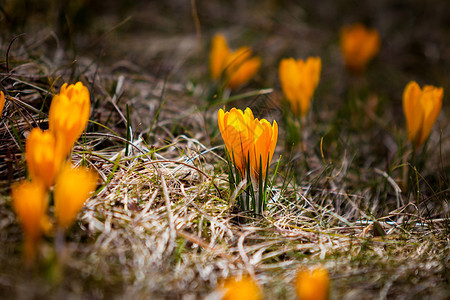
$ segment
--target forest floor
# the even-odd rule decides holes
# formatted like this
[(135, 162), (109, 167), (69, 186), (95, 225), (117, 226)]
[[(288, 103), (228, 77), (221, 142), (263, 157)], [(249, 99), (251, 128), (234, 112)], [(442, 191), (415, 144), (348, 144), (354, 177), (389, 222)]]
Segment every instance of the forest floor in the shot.
[[(152, 299), (202, 299), (212, 295), (219, 282), (232, 275), (251, 274), (262, 288), (266, 299), (295, 299), (294, 280), (299, 267), (322, 265), (330, 272), (331, 299), (450, 299), (449, 203), (450, 143), (448, 94), (450, 90), (450, 5), (444, 1), (320, 1), (201, 1), (112, 1), (109, 5), (80, 0), (65, 5), (55, 1), (10, 1), (3, 5), (0, 15), (0, 59), (1, 89), (8, 96), (0, 122), (0, 299), (98, 299), (109, 298)], [(23, 267), (22, 254), (23, 233), (11, 205), (10, 185), (27, 177), (24, 155), (24, 140), (33, 127), (48, 128), (48, 107), (64, 82), (73, 83), (81, 80), (90, 90), (92, 109), (88, 126), (72, 153), (73, 164), (83, 164), (97, 171), (101, 178), (97, 193), (87, 201), (76, 223), (66, 232), (65, 259), (57, 262), (51, 233), (41, 242), (37, 264), (31, 270)], [(222, 99), (228, 109), (251, 107), (256, 117), (279, 122), (280, 131), (270, 174), (280, 162), (265, 214), (237, 211), (230, 201), (225, 151), (217, 124), (217, 110), (225, 105), (212, 101), (215, 86), (207, 74), (211, 37), (218, 32), (225, 34), (232, 49), (248, 44), (264, 62), (255, 79)], [(285, 143), (278, 66), (283, 57), (305, 58), (309, 56), (321, 56), (322, 72), (310, 111), (304, 122), (302, 145), (289, 150)], [(443, 108), (425, 146), (412, 158), (412, 148), (407, 140), (402, 105), (403, 88), (410, 81), (444, 87)], [(339, 49), (339, 28), (360, 21), (380, 31), (382, 49), (363, 74), (354, 77), (346, 72)]]

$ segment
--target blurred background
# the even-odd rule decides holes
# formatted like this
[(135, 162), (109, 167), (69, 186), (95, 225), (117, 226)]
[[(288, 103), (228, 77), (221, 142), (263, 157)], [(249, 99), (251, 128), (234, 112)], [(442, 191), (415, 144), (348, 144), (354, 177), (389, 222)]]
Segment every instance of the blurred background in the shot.
[(341, 80), (335, 74), (342, 66), (338, 45), (339, 30), (343, 25), (360, 22), (379, 31), (382, 39), (381, 52), (373, 63), (368, 76), (376, 88), (388, 93), (401, 90), (408, 80), (416, 79), (421, 85), (427, 83), (444, 86), (447, 91), (450, 66), (450, 2), (443, 0), (411, 0), (337, 1), (236, 0), (232, 1), (207, 0), (133, 1), (121, 0), (103, 1), (75, 0), (71, 1), (41, 0), (1, 0), (0, 25), (2, 44), (1, 55), (3, 63), (7, 47), (13, 39), (18, 38), (11, 46), (10, 57), (14, 58), (15, 50), (25, 44), (46, 45), (45, 55), (51, 60), (58, 50), (65, 49), (63, 54), (72, 59), (86, 55), (119, 68), (125, 61), (137, 68), (156, 76), (170, 76), (176, 81), (191, 79), (199, 80), (207, 74), (207, 57), (210, 37), (218, 31), (226, 35), (232, 48), (249, 44), (263, 59), (263, 69), (258, 79), (261, 86), (272, 86), (277, 84), (276, 68), (280, 59), (286, 56), (302, 58), (311, 55), (321, 56), (323, 61), (323, 82), (330, 83)]

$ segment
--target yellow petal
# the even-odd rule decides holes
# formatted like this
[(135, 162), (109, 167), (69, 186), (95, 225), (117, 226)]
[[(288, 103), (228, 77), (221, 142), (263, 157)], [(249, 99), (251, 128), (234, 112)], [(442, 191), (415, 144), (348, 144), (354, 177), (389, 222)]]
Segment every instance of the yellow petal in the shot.
[(378, 53), (380, 49), (380, 46), (381, 42), (379, 34), (376, 30), (372, 29), (367, 31), (367, 33), (366, 42), (362, 45), (364, 45), (364, 49), (363, 51), (366, 55), (365, 60), (368, 61)]
[(295, 100), (299, 109), (299, 116), (305, 116), (309, 109), (311, 99), (315, 88), (314, 83), (315, 78), (312, 78), (311, 70), (310, 70), (312, 66), (311, 63), (308, 64), (299, 58), (297, 61), (297, 73), (298, 71), (297, 80), (295, 83)]
[(311, 100), (319, 81), (321, 69), (321, 59), (318, 57), (310, 57), (305, 61), (298, 59), (297, 61), (292, 58), (281, 60), (279, 68), (279, 74), (282, 90), (292, 109), (295, 115), (299, 116), (303, 116), (308, 112)]
[(308, 77), (310, 77), (312, 82), (312, 86), (314, 90), (315, 90), (318, 85), (320, 78), (321, 70), (322, 66), (321, 59), (320, 57), (308, 57), (305, 64), (306, 64), (306, 68), (308, 73)]
[(246, 110), (245, 115), (241, 110), (233, 108), (230, 112), (225, 113), (225, 124), (224, 131), (222, 134), (227, 149), (230, 154), (234, 159), (236, 166), (242, 175), (246, 174), (245, 173), (247, 161), (247, 156), (249, 151), (250, 139), (250, 133), (248, 125), (248, 118), (252, 116), (251, 109), (250, 111)]
[(240, 278), (235, 277), (231, 278), (224, 281), (219, 288), (219, 290), (223, 295), (222, 300), (262, 300), (262, 293), (259, 287), (255, 281), (251, 277), (247, 276), (244, 276)]
[(341, 30), (340, 43), (341, 51), (346, 65), (349, 70), (357, 72), (363, 71), (368, 61), (374, 57), (379, 52), (380, 44), (380, 38), (378, 32), (373, 29), (368, 29), (363, 25), (359, 23), (345, 27)]
[(5, 103), (5, 97), (3, 91), (0, 91), (0, 117), (1, 117), (3, 109), (4, 109)]
[(259, 69), (261, 65), (261, 59), (258, 57), (252, 57), (244, 62), (237, 68), (231, 74), (228, 83), (228, 87), (232, 89), (236, 88), (245, 84), (252, 78), (253, 78)]
[(423, 119), (422, 128), (420, 129), (420, 133), (418, 137), (417, 146), (419, 146), (425, 142), (428, 137), (435, 122), (440, 112), (442, 106), (443, 92), (443, 88), (438, 88), (431, 86), (424, 86), (421, 97), (419, 99), (419, 105), (423, 112)]
[(328, 299), (329, 295), (329, 290), (330, 286), (328, 273), (326, 269), (321, 267), (310, 269), (302, 269), (298, 271), (295, 283), (296, 293), (298, 298), (302, 300), (324, 300)]
[(251, 56), (252, 52), (252, 51), (249, 47), (245, 46), (243, 46), (230, 54), (227, 58), (225, 64), (225, 69), (228, 76), (230, 76)]
[(224, 132), (224, 127), (225, 127), (224, 123), (225, 113), (223, 109), (219, 109), (218, 114), (218, 123), (219, 129), (221, 133)]
[(56, 180), (54, 191), (55, 213), (55, 217), (58, 225), (62, 228), (67, 228), (75, 219), (78, 213), (81, 209), (84, 203), (90, 195), (95, 189), (97, 185), (98, 176), (91, 171), (85, 168), (72, 168), (69, 163), (63, 166), (63, 167)]
[(278, 126), (276, 121), (274, 119), (272, 127), (272, 131), (270, 143), (269, 154), (269, 165), (271, 161), (274, 154), (277, 142), (278, 134)]
[(49, 116), (49, 128), (56, 136), (58, 147), (63, 155), (67, 156), (76, 141), (84, 130), (88, 122), (90, 111), (90, 98), (88, 89), (80, 82), (78, 82), (74, 85), (69, 85), (65, 84), (61, 87), (60, 94), (54, 96), (50, 107)]
[(419, 130), (422, 126), (423, 118), (424, 118), (423, 111), (419, 106), (419, 99), (422, 93), (421, 89), (417, 83), (412, 81), (406, 85), (403, 95), (403, 106), (405, 117), (407, 122), (408, 134), (408, 138), (413, 144), (418, 137)]
[(11, 193), (13, 206), (23, 228), (25, 235), (25, 258), (27, 263), (32, 263), (36, 254), (36, 249), (40, 239), (44, 231), (43, 225), (46, 218), (46, 213), (48, 202), (46, 188), (41, 182), (31, 181), (32, 182), (27, 181), (12, 186)]
[(260, 178), (259, 172), (262, 170), (261, 178), (265, 178), (267, 171), (268, 163), (270, 164), (273, 154), (276, 143), (277, 135), (278, 134), (276, 121), (274, 121), (273, 127), (267, 120), (263, 119), (260, 121), (257, 119), (255, 119), (254, 142), (254, 146), (251, 151), (250, 164), (252, 168), (252, 175), (254, 179), (259, 180)]
[(245, 119), (247, 123), (254, 120), (254, 116), (252, 110), (248, 107), (247, 107), (244, 112), (244, 114), (243, 114)]
[(210, 55), (210, 68), (211, 76), (213, 80), (219, 79), (223, 72), (225, 67), (225, 63), (227, 59), (230, 54), (230, 50), (227, 44), (225, 37), (220, 34), (218, 34), (213, 37), (211, 50)]
[(54, 179), (57, 173), (59, 172), (61, 164), (64, 158), (58, 150), (57, 147), (55, 135), (50, 131), (43, 131), (38, 128), (33, 128), (26, 141), (26, 145), (25, 149), (26, 153), (26, 159), (29, 175), (35, 181), (41, 181), (48, 188), (53, 185)]
[(213, 37), (210, 55), (210, 71), (212, 79), (216, 80), (222, 77), (230, 89), (233, 89), (245, 84), (254, 76), (260, 67), (261, 63), (261, 59), (258, 57), (251, 57), (252, 51), (249, 47), (245, 46), (240, 48), (235, 51), (231, 51), (228, 46), (225, 37), (222, 35), (218, 34)]
[(287, 59), (283, 59), (280, 63), (279, 70), (279, 76), (282, 90), (286, 98), (290, 104), (293, 111), (295, 115), (300, 115), (300, 106), (298, 100), (299, 87), (298, 83), (301, 79), (301, 74), (296, 61), (292, 58)]

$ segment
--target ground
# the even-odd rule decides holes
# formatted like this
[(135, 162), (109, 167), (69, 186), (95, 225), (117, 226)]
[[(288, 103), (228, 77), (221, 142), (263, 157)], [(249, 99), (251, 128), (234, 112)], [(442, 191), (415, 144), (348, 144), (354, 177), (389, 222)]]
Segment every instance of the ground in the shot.
[[(268, 1), (113, 1), (107, 2), (77, 1), (1, 1), (0, 23), (1, 90), (8, 96), (0, 123), (0, 297), (24, 299), (132, 298), (163, 299), (202, 299), (211, 295), (220, 281), (232, 275), (251, 274), (263, 289), (266, 299), (295, 299), (294, 280), (299, 267), (323, 265), (330, 274), (332, 299), (446, 299), (450, 298), (449, 211), (450, 140), (448, 94), (450, 90), (450, 4), (445, 1)], [(96, 194), (86, 202), (77, 222), (65, 233), (65, 258), (57, 260), (51, 232), (40, 245), (38, 261), (32, 269), (24, 268), (22, 258), (23, 233), (11, 205), (10, 186), (27, 177), (23, 151), (26, 136), (33, 127), (47, 128), (48, 107), (64, 82), (73, 83), (81, 80), (89, 89), (92, 103), (91, 122), (73, 150), (72, 160), (96, 170), (101, 176)], [(233, 49), (247, 44), (264, 60), (260, 71), (250, 83), (231, 93), (225, 107), (252, 108), (256, 117), (277, 120), (281, 128), (270, 174), (279, 163), (267, 209), (261, 216), (231, 206), (225, 153), (217, 122), (217, 110), (225, 105), (212, 101), (215, 87), (208, 75), (208, 59), (211, 37), (218, 32), (224, 33)], [(319, 85), (303, 128), (303, 144), (294, 148), (286, 147), (278, 63), (284, 57), (305, 58), (312, 55), (321, 57), (323, 66)], [(414, 153), (407, 139), (402, 106), (402, 91), (410, 80), (445, 88), (442, 110), (426, 145)], [(347, 73), (339, 49), (339, 28), (358, 21), (381, 32), (381, 51), (361, 75)]]

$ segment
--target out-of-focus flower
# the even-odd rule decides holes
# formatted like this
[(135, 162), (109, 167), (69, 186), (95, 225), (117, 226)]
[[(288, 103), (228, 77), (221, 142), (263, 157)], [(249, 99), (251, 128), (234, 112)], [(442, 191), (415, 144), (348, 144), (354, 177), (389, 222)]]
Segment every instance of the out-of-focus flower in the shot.
[(58, 147), (63, 155), (63, 156), (67, 156), (74, 144), (86, 127), (89, 118), (90, 110), (90, 97), (88, 89), (80, 82), (78, 82), (74, 85), (67, 85), (67, 83), (63, 84), (59, 94), (54, 96), (50, 107), (49, 116), (49, 129), (54, 132), (57, 140)]
[(230, 50), (228, 46), (227, 42), (225, 38), (222, 34), (217, 34), (213, 37), (211, 50), (210, 55), (210, 68), (211, 76), (213, 80), (217, 80), (221, 77), (224, 67), (225, 62), (230, 54)]
[(440, 112), (442, 105), (443, 94), (444, 92), (442, 87), (424, 86), (422, 90), (419, 85), (414, 81), (410, 81), (405, 88), (403, 95), (403, 107), (408, 130), (408, 138), (415, 148), (419, 147), (421, 145), (426, 141), (437, 118)]
[(239, 277), (235, 277), (229, 278), (223, 282), (221, 286), (220, 285), (219, 290), (223, 295), (222, 300), (258, 300), (262, 299), (262, 293), (259, 287), (255, 281), (251, 277), (247, 276)]
[(265, 119), (259, 120), (254, 117), (250, 108), (246, 108), (245, 112), (239, 109), (233, 108), (228, 112), (224, 112), (221, 108), (218, 113), (218, 120), (219, 128), (227, 149), (242, 177), (245, 178), (248, 163), (250, 167), (251, 174), (254, 179), (259, 180), (260, 163), (262, 171), (262, 178), (264, 178), (267, 171), (267, 165), (270, 164), (276, 145), (278, 134), (278, 126), (275, 120), (272, 125)]
[(295, 287), (297, 296), (300, 300), (324, 300), (328, 299), (330, 286), (328, 273), (326, 269), (322, 267), (317, 267), (310, 269), (301, 269), (298, 271), (295, 283)]
[(38, 128), (33, 128), (26, 141), (26, 160), (29, 173), (33, 181), (40, 181), (48, 188), (53, 184), (55, 176), (59, 171), (63, 158), (57, 149), (56, 144), (56, 139), (52, 131), (43, 131)]
[(0, 91), (0, 117), (1, 117), (3, 109), (5, 105), (5, 97), (3, 91)]
[(12, 187), (12, 199), (14, 208), (25, 233), (25, 259), (27, 264), (31, 264), (35, 259), (37, 247), (43, 233), (49, 228), (50, 224), (46, 212), (48, 204), (46, 188), (41, 182), (31, 181), (26, 181)]
[(244, 47), (239, 49), (230, 56), (227, 61), (225, 73), (229, 79), (228, 84), (229, 89), (233, 89), (245, 84), (254, 76), (259, 69), (261, 64), (261, 60), (260, 57), (250, 57), (252, 52), (250, 48)]
[(321, 70), (321, 59), (318, 57), (309, 57), (305, 62), (301, 59), (296, 60), (292, 58), (283, 59), (280, 63), (279, 68), (279, 76), (283, 92), (293, 111), (296, 116), (303, 116), (308, 112), (311, 100), (315, 90), (319, 82)]
[(229, 88), (233, 89), (245, 84), (254, 76), (259, 69), (261, 64), (261, 60), (259, 56), (251, 57), (253, 51), (248, 47), (242, 47), (233, 52), (230, 49), (224, 36), (220, 34), (218, 34), (213, 37), (212, 46), (210, 54), (210, 69), (212, 80), (218, 80), (223, 76)]
[(340, 46), (347, 68), (354, 72), (360, 72), (364, 71), (367, 62), (375, 56), (379, 51), (381, 42), (380, 40), (379, 33), (374, 29), (368, 29), (363, 25), (359, 23), (343, 27), (341, 31), (340, 42)]
[(65, 164), (62, 168), (56, 180), (54, 190), (55, 216), (58, 226), (65, 229), (74, 221), (78, 213), (81, 209), (84, 203), (97, 186), (97, 182), (98, 176), (90, 170), (83, 168), (74, 168), (69, 164)]

